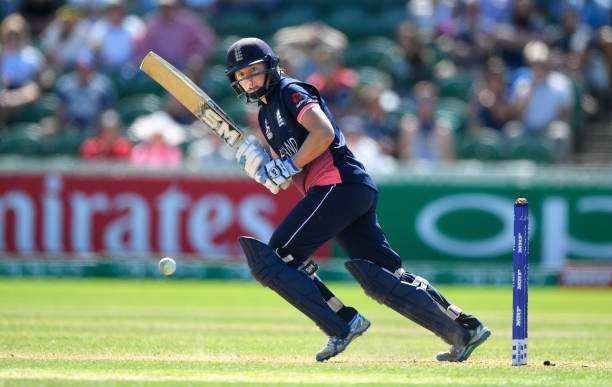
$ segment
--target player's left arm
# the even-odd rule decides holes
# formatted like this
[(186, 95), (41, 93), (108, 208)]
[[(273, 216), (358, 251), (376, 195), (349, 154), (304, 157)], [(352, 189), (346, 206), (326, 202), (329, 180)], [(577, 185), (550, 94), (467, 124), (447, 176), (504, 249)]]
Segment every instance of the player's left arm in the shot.
[(322, 154), (329, 146), (332, 143), (335, 136), (332, 125), (317, 103), (312, 103), (305, 106), (299, 114), (297, 120), (308, 132), (308, 134), (303, 144), (293, 157), (283, 159), (279, 158), (274, 158), (268, 162), (265, 166), (266, 173), (271, 180), (278, 185), (282, 185), (291, 179), (292, 176), (302, 171), (303, 167)]
[(304, 142), (296, 154), (292, 158), (293, 162), (297, 167), (302, 168), (325, 152), (333, 141), (335, 136), (334, 130), (331, 123), (321, 108), (318, 104), (312, 104), (304, 108), (308, 110), (302, 113), (298, 122), (309, 132)]

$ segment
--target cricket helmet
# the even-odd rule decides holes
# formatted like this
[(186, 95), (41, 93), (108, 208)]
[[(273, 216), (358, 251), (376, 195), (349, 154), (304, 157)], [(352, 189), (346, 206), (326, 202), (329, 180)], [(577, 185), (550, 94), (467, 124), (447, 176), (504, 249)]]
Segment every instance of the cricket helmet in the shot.
[[(245, 95), (248, 102), (256, 102), (259, 98), (268, 94), (280, 79), (280, 75), (278, 66), (279, 62), (279, 58), (269, 45), (261, 39), (250, 37), (241, 39), (230, 46), (227, 52), (225, 74), (229, 79), (234, 90), (239, 96)], [(242, 69), (257, 63), (264, 63), (267, 68), (265, 71), (266, 77), (263, 86), (251, 93), (247, 93), (240, 85), (235, 76), (235, 72)]]

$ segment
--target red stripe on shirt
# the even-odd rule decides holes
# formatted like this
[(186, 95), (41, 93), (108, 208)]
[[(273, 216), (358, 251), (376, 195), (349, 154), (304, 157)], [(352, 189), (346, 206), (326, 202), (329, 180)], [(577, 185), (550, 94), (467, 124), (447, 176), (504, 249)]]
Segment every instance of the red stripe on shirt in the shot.
[(310, 102), (302, 107), (302, 108), (297, 115), (297, 121), (300, 122), (303, 115), (303, 114), (311, 108), (318, 104), (317, 102)]

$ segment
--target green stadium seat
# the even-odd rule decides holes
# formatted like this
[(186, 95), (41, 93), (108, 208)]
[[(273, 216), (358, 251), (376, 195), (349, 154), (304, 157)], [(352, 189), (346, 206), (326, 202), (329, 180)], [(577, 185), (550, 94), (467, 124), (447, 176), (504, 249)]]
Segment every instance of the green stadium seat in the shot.
[(117, 109), (122, 119), (123, 123), (127, 126), (131, 125), (135, 119), (139, 117), (139, 116), (148, 115), (162, 109), (162, 102), (161, 98), (153, 94), (138, 94), (136, 95), (132, 95), (122, 98), (117, 104)]
[(400, 48), (396, 45), (394, 41), (388, 38), (382, 37), (376, 37), (357, 43), (350, 44), (346, 51), (344, 56), (346, 65), (350, 67), (367, 66), (372, 67), (385, 72), (392, 72), (395, 67), (402, 61), (402, 56)]
[(212, 64), (217, 65), (221, 65), (224, 67), (226, 63), (226, 55), (227, 51), (231, 45), (238, 40), (242, 36), (236, 35), (230, 35), (228, 36), (224, 36), (215, 44), (211, 60)]
[(501, 160), (503, 155), (501, 135), (492, 129), (482, 128), (477, 134), (467, 135), (460, 139), (457, 151), (460, 159), (476, 159), (486, 161), (492, 161)]
[(440, 97), (451, 97), (456, 98), (467, 101), (472, 91), (473, 86), (474, 82), (472, 78), (465, 74), (457, 74), (454, 76), (450, 77), (436, 80), (436, 84), (438, 88)]
[(123, 98), (127, 96), (138, 94), (152, 94), (162, 96), (166, 91), (156, 82), (148, 76), (140, 71), (138, 71), (132, 76), (127, 76), (119, 74), (115, 74), (111, 76), (117, 94), (119, 98)]
[(77, 157), (79, 154), (81, 145), (84, 141), (86, 136), (82, 134), (77, 130), (72, 129), (64, 129), (59, 131), (59, 132), (45, 138), (42, 147), (42, 153), (46, 156), (53, 156), (57, 155)]
[(271, 17), (270, 24), (271, 30), (275, 31), (283, 27), (294, 26), (319, 19), (319, 14), (315, 8), (311, 6), (305, 6), (303, 5), (292, 7), (275, 14)]
[(385, 87), (390, 87), (392, 83), (392, 79), (388, 74), (377, 69), (372, 67), (361, 67), (356, 70), (359, 76), (359, 84), (364, 86), (375, 85), (381, 85)]
[(247, 122), (246, 105), (242, 102), (236, 97), (232, 98), (227, 98), (219, 102), (219, 104), (222, 108), (230, 117), (233, 120), (240, 126), (246, 126)]
[(507, 158), (515, 160), (523, 159), (545, 164), (554, 162), (554, 156), (552, 147), (546, 140), (532, 136), (526, 135), (509, 139), (506, 144), (506, 148)]
[(42, 129), (37, 123), (33, 123), (17, 123), (9, 125), (5, 128), (5, 132), (0, 137), (0, 154), (13, 154), (27, 156), (41, 156), (41, 142), (43, 138)]
[(230, 84), (228, 79), (225, 75), (225, 65), (215, 65), (205, 70), (205, 73), (203, 77), (203, 88), (215, 101), (231, 97), (236, 95)]
[(574, 140), (574, 146), (577, 151), (581, 151), (585, 140), (585, 134), (584, 127), (585, 115), (582, 106), (582, 100), (585, 94), (584, 87), (577, 79), (572, 77), (571, 80), (574, 94), (573, 105), (570, 112), (570, 124)]
[(407, 18), (405, 4), (400, 6), (390, 7), (386, 7), (380, 10), (380, 12), (373, 18), (372, 27), (377, 35), (383, 35), (394, 39), (397, 28), (397, 26)]
[(38, 122), (43, 118), (55, 115), (60, 105), (60, 99), (54, 94), (44, 94), (34, 102), (20, 108), (11, 114), (8, 120), (9, 123), (26, 122)]
[(337, 9), (324, 19), (329, 25), (345, 33), (350, 40), (354, 40), (363, 39), (373, 34), (371, 27), (373, 19), (365, 10), (355, 7)]
[(270, 28), (268, 23), (262, 22), (258, 16), (252, 12), (238, 11), (234, 11), (230, 12), (222, 12), (207, 21), (218, 35), (228, 35), (251, 36), (263, 37), (273, 32)]
[(446, 122), (450, 125), (453, 132), (458, 133), (464, 129), (467, 121), (468, 110), (467, 104), (465, 101), (455, 98), (441, 98), (438, 102), (435, 113), (435, 118)]

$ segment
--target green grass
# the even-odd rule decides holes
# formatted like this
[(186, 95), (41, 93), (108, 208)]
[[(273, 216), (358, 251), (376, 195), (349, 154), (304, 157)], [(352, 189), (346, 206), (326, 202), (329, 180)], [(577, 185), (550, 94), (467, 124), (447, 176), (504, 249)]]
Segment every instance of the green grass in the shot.
[[(552, 288), (531, 288), (530, 293), (530, 357), (528, 366), (511, 368), (511, 288), (443, 287), (444, 294), (460, 306), (479, 315), (493, 331), (492, 337), (465, 362), (459, 364), (437, 363), (432, 357), (447, 346), (437, 337), (366, 297), (357, 286), (349, 284), (331, 284), (336, 293), (347, 303), (357, 306), (373, 323), (372, 328), (339, 356), (324, 364), (314, 362), (314, 355), (326, 341), (324, 335), (308, 320), (272, 292), (253, 283), (113, 280), (20, 280), (0, 279), (0, 386), (141, 385), (212, 385), (225, 383), (270, 385), (311, 384), (340, 384), (381, 385), (404, 384), (439, 385), (607, 385), (612, 378), (612, 293), (608, 290), (579, 290)], [(555, 366), (543, 367), (544, 360), (550, 360)]]

